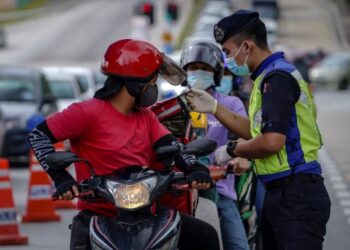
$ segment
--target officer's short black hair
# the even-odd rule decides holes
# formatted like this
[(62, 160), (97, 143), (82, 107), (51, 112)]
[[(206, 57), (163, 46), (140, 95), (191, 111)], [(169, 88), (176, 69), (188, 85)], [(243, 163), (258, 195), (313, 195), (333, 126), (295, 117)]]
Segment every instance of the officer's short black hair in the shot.
[(223, 18), (214, 26), (214, 37), (218, 43), (222, 44), (232, 37), (234, 37), (234, 41), (239, 45), (246, 39), (252, 39), (256, 44), (260, 48), (264, 49), (268, 48), (267, 39), (267, 33), (265, 25), (259, 18), (259, 13), (255, 11), (249, 10), (239, 10), (231, 15)]

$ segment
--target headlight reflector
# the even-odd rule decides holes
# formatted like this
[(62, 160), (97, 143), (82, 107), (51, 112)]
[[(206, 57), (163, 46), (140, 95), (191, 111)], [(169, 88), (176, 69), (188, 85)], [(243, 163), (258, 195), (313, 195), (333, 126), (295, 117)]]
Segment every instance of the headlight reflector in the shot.
[(111, 190), (113, 195), (116, 207), (129, 210), (132, 210), (146, 206), (150, 204), (150, 195), (154, 187), (155, 187), (157, 178), (154, 176), (152, 177), (133, 184), (113, 183), (109, 182), (108, 186), (110, 191)]

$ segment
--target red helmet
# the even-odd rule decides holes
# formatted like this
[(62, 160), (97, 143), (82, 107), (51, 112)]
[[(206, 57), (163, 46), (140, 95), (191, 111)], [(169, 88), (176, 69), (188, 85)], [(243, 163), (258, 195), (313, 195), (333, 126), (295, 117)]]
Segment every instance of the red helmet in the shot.
[(124, 39), (118, 41), (111, 44), (106, 51), (103, 59), (101, 65), (101, 72), (107, 75), (112, 75), (123, 78), (130, 79), (141, 80), (145, 82), (145, 83), (151, 80), (160, 69), (163, 64), (163, 56), (157, 48), (150, 44), (146, 42), (137, 40), (128, 39)]

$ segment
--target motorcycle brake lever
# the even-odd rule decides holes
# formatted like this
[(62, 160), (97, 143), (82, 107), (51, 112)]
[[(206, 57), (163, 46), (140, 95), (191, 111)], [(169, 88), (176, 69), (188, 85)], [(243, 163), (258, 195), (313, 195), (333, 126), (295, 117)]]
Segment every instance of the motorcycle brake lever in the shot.
[(188, 190), (190, 189), (190, 185), (188, 184), (183, 184), (175, 183), (171, 185), (172, 187), (173, 188), (177, 190)]
[[(78, 196), (74, 196), (73, 199), (76, 198), (86, 199), (92, 197), (90, 198), (94, 198), (95, 196), (93, 191), (92, 190), (90, 191), (80, 192)], [(54, 201), (59, 200), (59, 195), (55, 191), (52, 195), (52, 200)]]

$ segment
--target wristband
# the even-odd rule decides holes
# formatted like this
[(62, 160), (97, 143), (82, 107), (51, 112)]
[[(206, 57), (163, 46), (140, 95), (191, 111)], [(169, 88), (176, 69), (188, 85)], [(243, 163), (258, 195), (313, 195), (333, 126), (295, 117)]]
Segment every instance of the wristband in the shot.
[(230, 141), (227, 145), (226, 152), (233, 158), (237, 157), (237, 155), (235, 155), (234, 150), (238, 142), (239, 141)]

